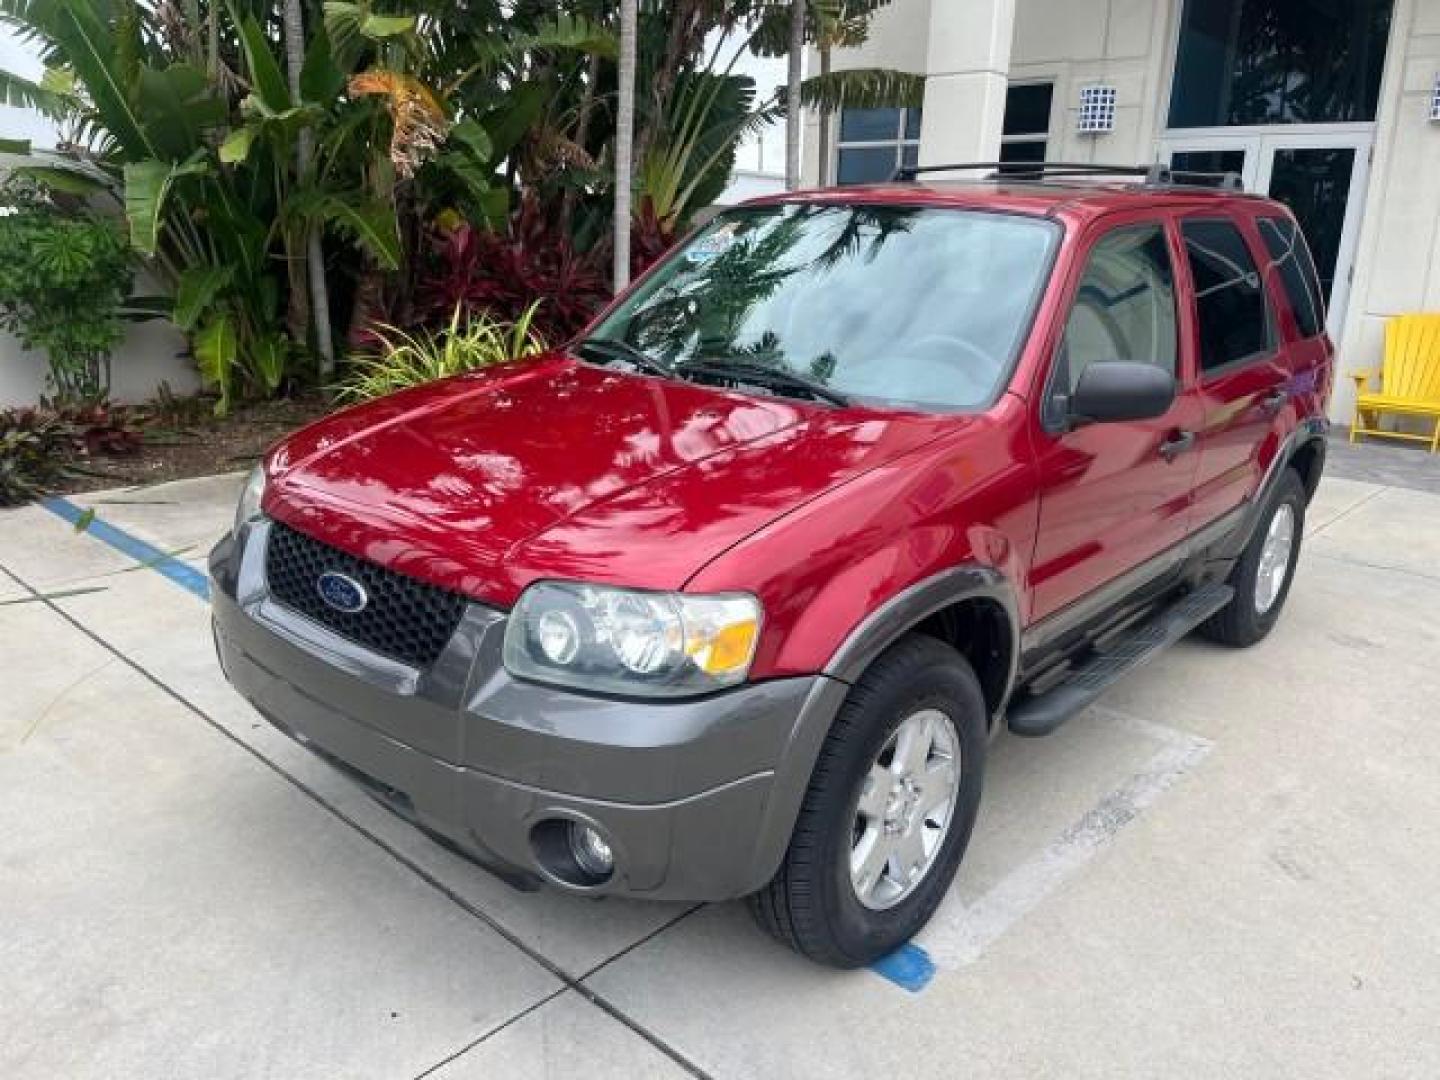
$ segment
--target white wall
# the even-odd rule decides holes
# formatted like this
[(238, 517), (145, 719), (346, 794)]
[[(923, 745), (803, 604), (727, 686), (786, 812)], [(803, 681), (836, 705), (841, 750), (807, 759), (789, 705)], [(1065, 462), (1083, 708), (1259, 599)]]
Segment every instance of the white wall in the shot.
[[(1164, 82), (1178, 4), (1160, 0), (1017, 0), (1010, 73), (1011, 81), (1053, 81), (1055, 86), (1047, 157), (1053, 161), (1103, 162), (1109, 164), (1136, 164), (1153, 161), (1163, 121), (1161, 111), (1169, 94)], [(1100, 83), (1117, 87), (1116, 131), (1095, 135), (1075, 132), (1081, 87)]]
[[(1429, 101), (1440, 66), (1440, 0), (1397, 0), (1377, 123), (1375, 153), (1345, 327), (1340, 346), (1340, 371), (1379, 367), (1383, 354), (1383, 330), (1386, 317), (1407, 312), (1440, 312), (1440, 123), (1427, 121)], [(1353, 415), (1354, 386), (1349, 379), (1340, 378), (1331, 409), (1332, 418), (1348, 423)]]
[[(112, 357), (112, 398), (117, 401), (139, 403), (154, 397), (160, 384), (165, 383), (177, 394), (191, 393), (199, 389), (199, 379), (193, 363), (181, 353), (186, 348), (184, 340), (170, 324), (159, 319), (130, 325), (125, 340)], [(47, 364), (43, 354), (25, 350), (13, 337), (0, 332), (0, 408), (34, 405), (42, 395), (51, 395), (54, 389), (46, 386)]]

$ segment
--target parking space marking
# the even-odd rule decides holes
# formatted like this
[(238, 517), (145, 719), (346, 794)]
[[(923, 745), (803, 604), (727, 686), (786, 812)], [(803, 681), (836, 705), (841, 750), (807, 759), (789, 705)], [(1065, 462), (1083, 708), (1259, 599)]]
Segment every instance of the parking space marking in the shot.
[[(1106, 846), (1120, 831), (1208, 754), (1213, 745), (1209, 740), (1097, 705), (1092, 711), (1161, 743), (1163, 749), (1141, 770), (1105, 797), (1038, 855), (1014, 870), (976, 902), (930, 924), (916, 939), (871, 965), (870, 970), (910, 993), (920, 993), (940, 970), (967, 966), (980, 958), (986, 949)], [(209, 583), (206, 574), (99, 518), (90, 518), (86, 532), (160, 573), (203, 600), (209, 600)], [(66, 499), (46, 499), (41, 505), (73, 525), (83, 519), (86, 512)], [(615, 1018), (649, 1039), (648, 1034), (586, 989), (581, 994)], [(530, 948), (477, 910), (476, 914), (528, 952)], [(574, 979), (545, 960), (545, 964), (577, 988), (593, 971)], [(698, 1074), (693, 1065), (668, 1047), (659, 1046), (679, 1063)], [(240, 743), (293, 783), (299, 782), (245, 744)], [(124, 656), (121, 657), (171, 694), (171, 690)], [(662, 932), (698, 909), (698, 905), (660, 928)], [(343, 814), (312, 792), (312, 797), (348, 822)], [(454, 1056), (459, 1056), (494, 1034), (487, 1033)], [(82, 626), (80, 628), (108, 648), (108, 644)], [(199, 714), (199, 710), (182, 698), (182, 702)]]
[(143, 566), (157, 571), (181, 587), (207, 602), (210, 597), (208, 577), (205, 573), (147, 542), (109, 523), (67, 499), (56, 497), (42, 500), (39, 505), (54, 515), (82, 529), (86, 534), (132, 558)]
[(940, 971), (961, 968), (979, 961), (989, 947), (1089, 862), (1161, 796), (1203, 760), (1214, 747), (1208, 739), (1101, 706), (1092, 706), (1091, 712), (1162, 744), (1158, 753), (1142, 768), (1105, 796), (1038, 854), (1020, 865), (975, 902), (948, 914), (944, 912), (917, 936), (916, 945)]
[[(472, 917), (480, 921), (563, 984), (562, 989), (572, 990), (612, 1019), (633, 1031), (697, 1080), (710, 1080), (709, 1074), (674, 1047), (585, 984), (585, 980), (616, 959), (661, 934), (703, 906), (690, 907), (582, 975), (571, 974), (516, 933), (400, 850), (359, 822), (257, 748), (250, 745), (169, 684), (127, 654), (1, 563), (0, 572), (130, 669), (137, 673), (220, 735), (282, 779)], [(495, 1033), (492, 1029), (451, 1057), (459, 1056)]]

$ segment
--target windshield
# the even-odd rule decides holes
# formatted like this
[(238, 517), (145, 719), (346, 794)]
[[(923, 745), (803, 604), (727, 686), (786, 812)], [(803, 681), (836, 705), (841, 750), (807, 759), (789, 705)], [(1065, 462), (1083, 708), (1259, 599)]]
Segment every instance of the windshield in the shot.
[(1017, 215), (899, 206), (784, 204), (736, 210), (720, 216), (674, 255), (597, 327), (591, 339), (622, 343), (645, 367), (683, 377), (711, 375), (727, 366), (750, 373), (769, 368), (777, 377), (739, 379), (782, 394), (808, 383), (831, 392), (830, 398), (939, 411), (972, 411), (987, 407), (1001, 390), (1027, 329), (1060, 230), (1052, 222)]

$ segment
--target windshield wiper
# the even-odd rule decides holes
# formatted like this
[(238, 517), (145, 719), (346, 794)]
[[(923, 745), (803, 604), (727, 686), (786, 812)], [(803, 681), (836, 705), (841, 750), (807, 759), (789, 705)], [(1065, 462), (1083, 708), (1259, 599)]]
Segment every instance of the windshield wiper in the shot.
[(589, 338), (576, 345), (576, 352), (593, 352), (607, 359), (622, 359), (637, 368), (651, 374), (672, 378), (676, 377), (676, 372), (640, 349), (623, 340), (606, 338)]
[(679, 371), (685, 374), (695, 374), (703, 377), (720, 378), (800, 391), (814, 398), (842, 408), (852, 403), (847, 396), (815, 380), (791, 371), (735, 358), (700, 358), (678, 365)]

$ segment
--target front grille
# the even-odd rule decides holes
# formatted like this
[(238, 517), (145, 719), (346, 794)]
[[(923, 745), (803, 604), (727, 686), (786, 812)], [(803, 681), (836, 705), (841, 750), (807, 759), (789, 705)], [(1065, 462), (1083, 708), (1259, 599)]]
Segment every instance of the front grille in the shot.
[[(270, 593), (276, 601), (358, 644), (415, 667), (426, 668), (436, 660), (456, 630), (467, 604), (465, 597), (391, 571), (341, 551), (275, 521), (270, 525), (265, 564)], [(327, 571), (343, 574), (362, 584), (369, 598), (363, 610), (352, 613), (339, 610), (321, 598), (317, 580)]]

